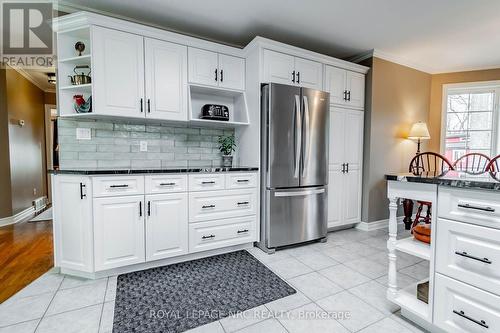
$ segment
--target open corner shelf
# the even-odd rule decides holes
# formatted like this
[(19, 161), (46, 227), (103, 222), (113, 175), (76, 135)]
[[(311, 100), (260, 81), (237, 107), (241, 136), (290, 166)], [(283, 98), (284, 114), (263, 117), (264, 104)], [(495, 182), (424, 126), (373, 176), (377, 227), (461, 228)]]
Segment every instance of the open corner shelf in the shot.
[(79, 85), (72, 85), (59, 87), (60, 90), (65, 90), (78, 91), (80, 90), (86, 92), (91, 92), (92, 84), (83, 84)]
[[(410, 312), (418, 317), (427, 321), (430, 321), (431, 314), (430, 311), (430, 305), (422, 301), (417, 298), (417, 284), (424, 282), (429, 280), (425, 279), (416, 283), (414, 283), (407, 287), (403, 289), (399, 290), (397, 296), (393, 300), (393, 302), (400, 306), (403, 309)], [(429, 290), (429, 294), (432, 292)]]
[(431, 256), (431, 249), (430, 245), (423, 242), (417, 240), (412, 236), (403, 239), (397, 240), (396, 245), (396, 249), (400, 251), (420, 258), (429, 261)]
[(70, 58), (58, 59), (59, 63), (69, 64), (76, 65), (90, 65), (91, 61), (91, 57), (88, 53), (87, 55), (78, 56), (68, 57)]
[[(189, 121), (193, 124), (204, 125), (214, 127), (232, 127), (245, 126), (249, 125), (249, 119), (248, 110), (245, 92), (242, 91), (230, 90), (220, 88), (203, 86), (190, 84), (188, 89), (189, 97)], [(202, 107), (206, 104), (218, 104), (227, 106), (230, 114), (229, 121), (222, 121), (203, 119), (200, 118)]]

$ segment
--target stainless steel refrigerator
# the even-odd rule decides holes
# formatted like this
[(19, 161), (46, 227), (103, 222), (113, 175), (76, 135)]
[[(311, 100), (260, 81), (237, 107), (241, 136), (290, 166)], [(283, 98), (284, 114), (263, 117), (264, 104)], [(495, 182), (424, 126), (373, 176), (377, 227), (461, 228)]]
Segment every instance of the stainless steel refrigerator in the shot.
[(262, 85), (261, 92), (262, 129), (261, 166), (262, 170), (261, 189), (261, 240), (258, 246), (269, 253), (280, 247), (320, 239), (325, 239), (327, 231), (327, 204), (329, 121), (329, 93), (307, 88), (272, 83)]

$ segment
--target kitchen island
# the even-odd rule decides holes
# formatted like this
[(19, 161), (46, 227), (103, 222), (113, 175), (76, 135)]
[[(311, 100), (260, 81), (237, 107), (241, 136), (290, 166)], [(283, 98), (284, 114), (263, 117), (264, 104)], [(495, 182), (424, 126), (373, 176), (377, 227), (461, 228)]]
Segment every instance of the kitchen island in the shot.
[[(401, 314), (432, 332), (482, 332), (486, 330), (500, 333), (500, 173), (487, 173), (476, 175), (453, 171), (446, 171), (442, 173), (398, 174), (387, 175), (389, 207), (389, 238), (387, 243), (389, 263), (387, 298), (401, 307)], [(405, 238), (398, 238), (398, 223), (397, 212), (400, 199), (409, 199), (431, 203), (431, 245), (415, 240), (412, 236)], [(397, 265), (398, 253), (408, 254), (421, 258), (429, 263), (429, 277), (409, 286), (397, 286)], [(427, 303), (417, 298), (417, 285), (428, 280)]]
[(55, 265), (64, 273), (89, 278), (96, 278), (175, 263), (252, 247), (254, 242), (259, 240), (258, 187), (259, 182), (258, 167), (237, 167), (227, 168), (197, 167), (192, 168), (114, 169), (80, 169), (51, 171), (54, 215), (54, 247)]

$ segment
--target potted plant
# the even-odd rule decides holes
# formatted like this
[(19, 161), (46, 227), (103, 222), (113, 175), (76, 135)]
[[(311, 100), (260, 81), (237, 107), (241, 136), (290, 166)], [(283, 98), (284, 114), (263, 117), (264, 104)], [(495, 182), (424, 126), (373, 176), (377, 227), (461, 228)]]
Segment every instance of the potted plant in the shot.
[(235, 137), (231, 135), (232, 136), (221, 136), (218, 138), (219, 148), (223, 155), (223, 166), (226, 167), (231, 167), (232, 165), (233, 159), (232, 152), (235, 151), (236, 144), (235, 141)]

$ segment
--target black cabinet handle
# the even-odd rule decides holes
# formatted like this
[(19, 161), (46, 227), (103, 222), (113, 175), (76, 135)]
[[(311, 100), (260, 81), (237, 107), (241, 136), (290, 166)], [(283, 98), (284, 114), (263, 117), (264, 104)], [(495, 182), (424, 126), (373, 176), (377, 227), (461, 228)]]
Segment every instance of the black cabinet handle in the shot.
[(148, 97), (147, 104), (147, 110), (149, 114), (151, 111), (150, 104), (150, 100)]
[(140, 111), (142, 114), (143, 110), (143, 98), (141, 98), (140, 101)]
[(344, 90), (343, 94), (343, 98), (346, 102), (347, 100), (347, 90)]
[(297, 72), (297, 84), (301, 83), (300, 82), (300, 72)]
[(110, 188), (126, 188), (130, 185), (126, 184), (122, 184), (118, 185), (110, 185)]
[(346, 163), (346, 173), (349, 173), (349, 163)]
[(293, 71), (292, 74), (292, 82), (295, 83), (295, 71)]
[(242, 229), (244, 230), (239, 230), (238, 229), (237, 234), (244, 233), (248, 232), (250, 230), (246, 229)]
[(223, 82), (223, 70), (220, 70), (220, 82)]
[(215, 81), (218, 81), (218, 71), (219, 70), (215, 69)]
[(140, 201), (139, 204), (139, 216), (142, 217), (142, 201)]
[(83, 193), (83, 188), (87, 186), (86, 185), (82, 183), (80, 183), (80, 196), (83, 201), (84, 197), (86, 197), (86, 194)]
[(215, 184), (215, 181), (202, 181), (201, 184)]
[(351, 101), (351, 91), (347, 91), (347, 101)]
[(176, 184), (175, 182), (172, 182), (168, 183), (160, 183), (159, 186), (175, 186)]
[(238, 202), (237, 205), (247, 205), (250, 203), (248, 201), (244, 201), (242, 202)]
[(247, 179), (238, 179), (237, 182), (240, 183), (249, 182), (249, 180)]
[(147, 211), (147, 215), (150, 216), (151, 216), (151, 203), (152, 202), (148, 201)]
[(344, 173), (345, 173), (345, 163), (342, 164), (342, 168), (341, 172)]
[(490, 212), (496, 212), (494, 211), (496, 210), (491, 207), (486, 207), (476, 206), (468, 204), (458, 204), (458, 207), (466, 209), (470, 209), (483, 211)]
[(202, 208), (205, 209), (211, 208), (215, 208), (215, 205), (203, 205)]
[(207, 236), (202, 236), (202, 239), (208, 239), (215, 238), (215, 235), (212, 234)]
[(478, 261), (488, 264), (492, 264), (492, 261), (487, 258), (481, 258), (474, 256), (470, 255), (466, 252), (465, 251), (459, 252), (460, 251), (455, 251), (455, 254), (460, 256), (464, 257)]
[(464, 311), (461, 311), (453, 310), (453, 313), (470, 321), (475, 323), (476, 324), (485, 328), (489, 328), (489, 327), (484, 320), (477, 320), (470, 317), (465, 314)]

